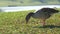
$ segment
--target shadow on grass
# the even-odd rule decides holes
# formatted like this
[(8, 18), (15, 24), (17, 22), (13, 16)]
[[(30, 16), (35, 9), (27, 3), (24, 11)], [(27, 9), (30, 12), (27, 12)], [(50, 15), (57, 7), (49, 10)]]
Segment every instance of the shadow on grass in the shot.
[(60, 28), (60, 26), (50, 25), (47, 25), (43, 26), (36, 26), (33, 28)]

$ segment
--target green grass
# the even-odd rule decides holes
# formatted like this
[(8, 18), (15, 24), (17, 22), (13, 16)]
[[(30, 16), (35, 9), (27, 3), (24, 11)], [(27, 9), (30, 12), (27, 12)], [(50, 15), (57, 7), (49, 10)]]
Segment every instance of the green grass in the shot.
[(10, 6), (14, 7), (12, 6), (33, 6), (46, 5), (60, 5), (60, 0), (0, 0), (0, 7), (5, 7)]
[[(34, 10), (30, 10), (28, 11), (16, 12), (0, 12), (0, 34), (60, 34), (60, 28), (55, 27), (55, 28), (40, 28), (40, 26), (43, 27), (42, 26), (39, 20), (37, 19), (31, 18), (28, 24), (26, 24), (25, 19), (26, 15), (30, 12), (34, 12)], [(60, 13), (57, 13), (53, 15), (47, 20), (46, 21), (46, 25), (51, 25), (60, 26)]]

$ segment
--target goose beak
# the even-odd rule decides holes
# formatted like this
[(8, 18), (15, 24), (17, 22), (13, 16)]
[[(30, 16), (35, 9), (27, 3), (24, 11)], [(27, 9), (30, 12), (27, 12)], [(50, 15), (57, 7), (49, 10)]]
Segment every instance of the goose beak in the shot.
[(26, 20), (26, 25), (28, 22), (28, 20)]
[(30, 18), (29, 16), (26, 16), (26, 24), (27, 24)]

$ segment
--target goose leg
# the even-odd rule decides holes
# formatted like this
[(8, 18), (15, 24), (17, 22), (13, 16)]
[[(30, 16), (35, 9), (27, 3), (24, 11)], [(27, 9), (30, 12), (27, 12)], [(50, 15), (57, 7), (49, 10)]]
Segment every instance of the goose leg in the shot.
[(45, 26), (45, 20), (43, 20), (42, 24), (43, 22), (43, 26)]
[(41, 19), (41, 23), (42, 23), (44, 27), (45, 25), (45, 19)]

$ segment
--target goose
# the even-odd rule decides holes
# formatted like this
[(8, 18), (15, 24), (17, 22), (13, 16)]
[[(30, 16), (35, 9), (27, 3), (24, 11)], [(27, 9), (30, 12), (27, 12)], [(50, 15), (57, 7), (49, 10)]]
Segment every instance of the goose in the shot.
[(35, 12), (36, 13), (31, 12), (27, 14), (25, 19), (27, 24), (28, 22), (31, 17), (39, 19), (41, 19), (41, 23), (42, 23), (44, 27), (46, 19), (50, 18), (53, 14), (60, 12), (59, 11), (53, 8), (41, 8), (41, 9)]

